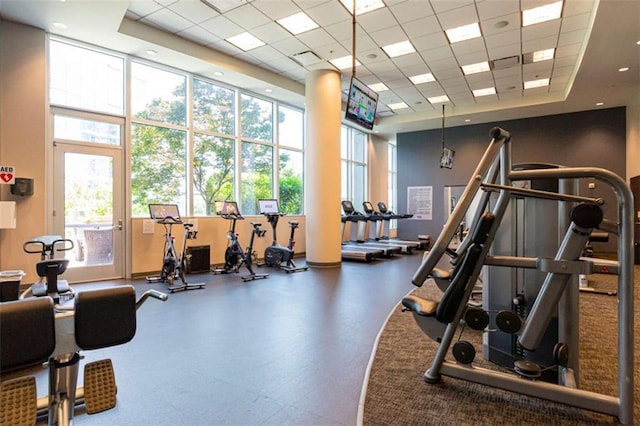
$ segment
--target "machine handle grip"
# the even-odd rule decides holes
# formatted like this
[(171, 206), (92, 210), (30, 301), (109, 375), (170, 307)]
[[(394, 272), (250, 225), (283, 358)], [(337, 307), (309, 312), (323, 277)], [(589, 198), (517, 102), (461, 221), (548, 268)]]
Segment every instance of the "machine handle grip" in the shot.
[(168, 299), (168, 295), (165, 293), (155, 290), (151, 289), (146, 291), (136, 303), (136, 310), (150, 297), (158, 299), (164, 302)]

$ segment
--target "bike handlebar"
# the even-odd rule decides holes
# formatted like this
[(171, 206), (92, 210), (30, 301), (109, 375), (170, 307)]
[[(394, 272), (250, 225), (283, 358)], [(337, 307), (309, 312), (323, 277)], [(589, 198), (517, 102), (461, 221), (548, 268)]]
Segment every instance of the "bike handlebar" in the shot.
[[(47, 255), (47, 251), (48, 252), (52, 253), (54, 249), (57, 251), (66, 251), (74, 249), (74, 244), (72, 240), (60, 238), (55, 239), (50, 237), (38, 237), (38, 239), (34, 239), (26, 242), (23, 245), (23, 249), (26, 253)], [(57, 248), (56, 245), (60, 243), (64, 243), (64, 246), (61, 248)], [(38, 250), (31, 248), (31, 246), (39, 246)]]

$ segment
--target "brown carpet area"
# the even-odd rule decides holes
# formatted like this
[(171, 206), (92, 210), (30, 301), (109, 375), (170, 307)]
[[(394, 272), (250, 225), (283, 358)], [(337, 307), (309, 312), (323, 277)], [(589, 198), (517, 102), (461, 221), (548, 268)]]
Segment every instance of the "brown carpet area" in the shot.
[[(600, 414), (447, 377), (438, 385), (425, 384), (423, 374), (429, 366), (437, 344), (423, 334), (409, 312), (401, 312), (399, 305), (391, 315), (380, 337), (371, 367), (364, 405), (362, 420), (364, 425), (521, 425), (540, 424), (557, 425), (616, 424), (616, 418)], [(580, 293), (580, 371), (581, 389), (617, 396), (617, 297), (587, 293)], [(640, 267), (635, 266), (635, 337), (634, 342), (635, 364), (634, 421), (640, 425), (640, 303)], [(482, 367), (499, 368), (482, 359), (482, 333), (467, 328), (462, 337), (474, 344), (477, 354), (474, 364)], [(617, 275), (591, 275), (588, 284), (597, 289), (616, 290)], [(433, 282), (429, 281), (413, 293), (437, 300), (441, 294)]]

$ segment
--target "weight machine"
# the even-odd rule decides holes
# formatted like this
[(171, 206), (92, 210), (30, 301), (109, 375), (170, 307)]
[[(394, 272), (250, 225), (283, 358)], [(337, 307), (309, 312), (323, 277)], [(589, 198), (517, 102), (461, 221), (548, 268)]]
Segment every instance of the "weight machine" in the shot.
[[(197, 231), (192, 229), (194, 224), (182, 221), (179, 211), (178, 206), (174, 204), (149, 204), (150, 217), (157, 223), (163, 225), (165, 232), (164, 236), (163, 263), (160, 275), (157, 277), (146, 277), (147, 282), (153, 283), (160, 282), (167, 283), (167, 287), (172, 293), (176, 291), (194, 289), (200, 289), (205, 287), (205, 282), (191, 284), (186, 281), (186, 275), (187, 263), (190, 256), (186, 254), (186, 248), (187, 240), (197, 239)], [(175, 247), (175, 238), (172, 234), (172, 225), (182, 225), (185, 231), (183, 239), (181, 254), (178, 254)], [(181, 282), (176, 282), (176, 278), (179, 278)]]
[(62, 280), (58, 277), (65, 272), (69, 263), (69, 259), (55, 259), (55, 252), (73, 250), (74, 244), (72, 240), (66, 239), (59, 235), (36, 236), (23, 244), (23, 250), (27, 253), (36, 254), (40, 254), (40, 260), (36, 265), (36, 271), (40, 279), (29, 287), (20, 297), (36, 296), (37, 297), (50, 296), (56, 304), (72, 299), (75, 295), (67, 280)]
[[(515, 170), (511, 162), (510, 133), (502, 129), (493, 127), (489, 145), (443, 230), (411, 280), (419, 288), (430, 277), (449, 280), (441, 300), (435, 301), (412, 295), (405, 297), (402, 302), (406, 310), (410, 311), (425, 334), (440, 344), (424, 377), (426, 383), (435, 384), (444, 376), (456, 378), (565, 404), (617, 417), (622, 424), (633, 424), (633, 394), (634, 388), (633, 339), (633, 196), (625, 181), (610, 171), (592, 167), (564, 167), (540, 169)], [(618, 235), (618, 396), (612, 396), (580, 389), (577, 377), (579, 354), (578, 311), (579, 275), (595, 273), (599, 267), (595, 261), (580, 256), (594, 229)], [(554, 200), (559, 203), (558, 228), (566, 230), (553, 258), (489, 254), (510, 201), (514, 196)], [(494, 319), (496, 327), (489, 327), (491, 311), (468, 306), (474, 285), (485, 265), (498, 268), (512, 268), (516, 270), (534, 270), (542, 273), (544, 280), (534, 300), (530, 300), (525, 317), (517, 309), (499, 311)], [(504, 333), (516, 336), (517, 343), (523, 350), (521, 358), (514, 361), (510, 372), (495, 371), (473, 365), (475, 350), (469, 342), (454, 339), (464, 318), (465, 326), (487, 333)], [(575, 195), (575, 179), (596, 179), (610, 186), (616, 194), (618, 211), (617, 221), (605, 219), (602, 211), (603, 199)], [(557, 371), (557, 382), (537, 380), (549, 366), (540, 366), (530, 355), (539, 348), (549, 325), (556, 316), (559, 323), (558, 343), (553, 347), (552, 355)], [(435, 265), (441, 260), (470, 207), (475, 196), (482, 190), (481, 198), (468, 233), (454, 253), (455, 267), (451, 272), (438, 270)], [(533, 189), (517, 182), (529, 182), (535, 179), (554, 179), (558, 181), (558, 192)], [(455, 362), (446, 359), (450, 348), (454, 354)], [(504, 283), (507, 293), (510, 284)]]

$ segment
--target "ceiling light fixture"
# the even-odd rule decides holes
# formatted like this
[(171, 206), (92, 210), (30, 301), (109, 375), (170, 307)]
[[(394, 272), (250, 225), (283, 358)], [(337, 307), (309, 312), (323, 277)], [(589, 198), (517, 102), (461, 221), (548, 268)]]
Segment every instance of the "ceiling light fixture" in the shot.
[(146, 51), (147, 54), (151, 56), (155, 56), (159, 53), (156, 50), (150, 49)]
[(541, 50), (533, 52), (533, 62), (539, 62), (551, 59), (555, 58), (554, 57), (555, 51), (555, 47), (550, 49)]
[(381, 47), (387, 54), (390, 58), (396, 57), (415, 52), (415, 48), (413, 46), (410, 41), (406, 40), (401, 42), (388, 45)]
[(445, 31), (448, 39), (451, 44), (479, 37), (481, 36), (480, 28), (478, 22), (446, 30)]
[(226, 40), (242, 50), (247, 51), (265, 45), (265, 43), (248, 32), (244, 32), (235, 36), (230, 37), (226, 39)]
[(215, 70), (214, 75), (219, 76), (223, 76), (224, 74), (224, 73), (220, 71), (216, 71)]
[(319, 25), (303, 12), (300, 12), (278, 20), (277, 19), (278, 24), (279, 24), (292, 34), (297, 35), (311, 30), (319, 27)]
[(379, 92), (389, 90), (389, 89), (384, 83), (380, 82), (368, 86), (370, 89), (376, 92)]
[(408, 108), (408, 106), (406, 103), (402, 102), (397, 102), (399, 103), (387, 104), (387, 105), (390, 109), (394, 110)]
[(549, 4), (522, 11), (522, 26), (524, 27), (560, 18), (563, 6), (563, 1), (559, 1), (554, 3)]
[(254, 0), (201, 0), (202, 3), (208, 6), (217, 12), (222, 14), (245, 4), (249, 3)]
[(621, 67), (623, 68), (619, 68), (618, 71), (621, 72), (625, 72), (629, 70), (631, 68), (627, 67)]
[(490, 95), (495, 95), (496, 91), (495, 87), (488, 87), (490, 88), (478, 89), (472, 91), (474, 97), (480, 97)]
[(545, 78), (543, 79), (539, 79), (535, 80), (527, 81), (524, 82), (524, 89), (529, 89), (547, 86), (549, 85), (550, 78)]
[(482, 72), (489, 71), (490, 70), (489, 63), (485, 61), (486, 62), (483, 62), (472, 64), (462, 66), (462, 70), (465, 75), (468, 75)]
[(323, 60), (312, 51), (306, 51), (297, 53), (289, 57), (302, 66), (305, 67), (322, 62)]
[(52, 26), (58, 29), (67, 29), (68, 27), (64, 23), (58, 22), (54, 22), (53, 21)]
[(436, 80), (432, 73), (424, 73), (426, 74), (422, 74), (409, 77), (409, 78), (412, 82), (415, 85), (430, 82), (432, 82)]
[[(352, 57), (353, 56), (350, 55), (330, 60), (328, 61), (337, 68), (341, 70), (346, 69), (352, 66)], [(357, 66), (361, 65), (360, 61), (355, 60)]]
[(444, 95), (440, 95), (442, 96), (430, 97), (426, 99), (432, 104), (435, 104), (440, 103), (449, 102), (449, 100), (448, 96)]
[[(386, 6), (381, 0), (357, 0), (356, 3), (355, 16), (360, 15)], [(354, 0), (340, 0), (344, 7), (352, 14)]]
[(598, 102), (597, 101), (596, 106), (603, 106), (604, 104), (604, 102)]

